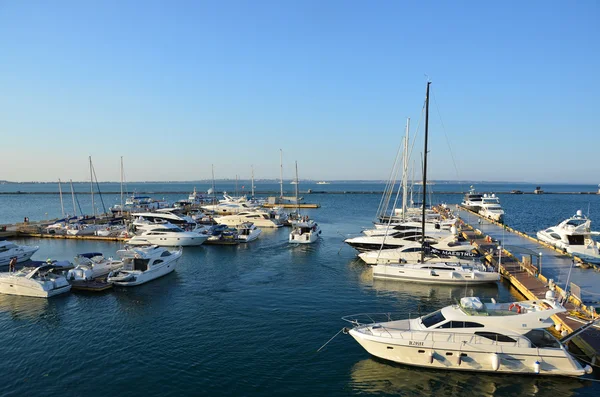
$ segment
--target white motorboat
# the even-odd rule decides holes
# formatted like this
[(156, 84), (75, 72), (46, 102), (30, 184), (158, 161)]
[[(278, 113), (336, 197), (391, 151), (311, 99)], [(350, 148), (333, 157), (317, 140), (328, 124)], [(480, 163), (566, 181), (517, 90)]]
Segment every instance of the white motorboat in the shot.
[(92, 280), (108, 275), (112, 271), (116, 270), (122, 267), (123, 265), (122, 261), (104, 257), (102, 253), (84, 253), (76, 256), (74, 260), (75, 266), (74, 268), (69, 270), (67, 274), (67, 280), (81, 280), (85, 281)]
[[(360, 236), (346, 239), (345, 242), (346, 243), (360, 252), (384, 249), (390, 249), (402, 247), (411, 243), (423, 241), (423, 233), (421, 227), (402, 231), (397, 231), (388, 235)], [(426, 230), (426, 234), (424, 238), (425, 243), (435, 244), (444, 238), (452, 235), (449, 230)]]
[(98, 236), (106, 237), (115, 236), (119, 236), (123, 234), (127, 231), (125, 230), (127, 229), (125, 225), (107, 225), (99, 229), (94, 233)]
[(172, 208), (167, 208), (159, 210), (155, 212), (141, 212), (132, 214), (134, 229), (144, 231), (157, 225), (169, 223), (184, 229), (193, 229), (196, 225), (196, 220), (188, 216), (178, 214), (176, 209)]
[(219, 215), (223, 215), (236, 214), (242, 212), (250, 211), (256, 207), (256, 205), (245, 202), (226, 202), (224, 203), (205, 205), (201, 207), (201, 208)]
[(481, 209), (481, 207), (483, 196), (482, 194), (475, 193), (475, 190), (473, 186), (470, 186), (469, 193), (466, 194), (462, 202), (461, 201), (461, 206), (467, 209), (472, 211), (477, 212)]
[(552, 315), (567, 311), (553, 298), (553, 294), (550, 290), (545, 299), (509, 303), (483, 302), (478, 298), (464, 297), (456, 304), (417, 318), (391, 321), (389, 313), (383, 316), (374, 314), (346, 316), (344, 320), (353, 324), (347, 332), (366, 350), (374, 356), (398, 363), (441, 370), (457, 370), (482, 372), (572, 376), (581, 376), (592, 371), (591, 367), (580, 364), (569, 352), (563, 342), (572, 336), (560, 341), (544, 329), (553, 325)]
[(176, 226), (169, 223), (166, 223), (152, 227), (149, 227), (146, 231), (128, 240), (128, 244), (133, 245), (147, 245), (170, 246), (198, 246), (202, 244), (207, 240), (209, 236), (197, 231), (186, 231)]
[(315, 221), (308, 219), (304, 219), (306, 220), (292, 222), (292, 230), (289, 235), (289, 243), (302, 244), (307, 244), (314, 243), (318, 238), (321, 233), (320, 227)]
[(315, 184), (320, 185), (326, 185), (330, 184), (330, 182), (324, 181), (320, 181)]
[[(476, 247), (465, 241), (461, 241), (458, 236), (448, 236), (437, 243), (425, 247), (426, 256), (425, 261), (435, 261), (445, 257), (447, 261), (455, 262), (469, 263), (479, 256), (476, 250)], [(421, 259), (422, 255), (423, 247), (420, 242), (412, 242), (399, 248), (391, 249), (378, 250), (363, 252), (358, 255), (365, 263), (373, 265), (378, 264), (403, 263), (414, 263)]]
[(284, 225), (270, 216), (270, 214), (264, 211), (245, 211), (236, 214), (218, 217), (215, 218), (215, 221), (221, 224), (224, 224), (228, 226), (235, 227), (244, 223), (249, 222), (253, 223), (256, 226), (262, 228), (278, 228)]
[(25, 267), (15, 272), (0, 273), (0, 293), (15, 295), (46, 298), (68, 292), (71, 286), (63, 275), (53, 272), (57, 267), (51, 264), (42, 264), (41, 266), (33, 267)]
[(0, 266), (4, 265), (8, 265), (13, 257), (17, 257), (17, 263), (23, 262), (29, 260), (33, 254), (39, 250), (39, 246), (24, 246), (19, 245), (6, 241), (0, 241)]
[(600, 263), (600, 259), (599, 244), (592, 237), (592, 235), (599, 235), (600, 233), (591, 231), (591, 220), (582, 214), (582, 210), (578, 210), (576, 215), (565, 220), (558, 225), (538, 232), (537, 237), (541, 240), (558, 248), (564, 250), (570, 254), (576, 256), (589, 263)]
[(489, 267), (480, 262), (474, 260), (468, 263), (460, 261), (445, 260), (441, 258), (433, 258), (431, 259), (425, 259), (424, 262), (396, 263), (380, 263), (373, 266), (373, 278), (384, 279), (388, 279), (435, 284), (479, 284), (494, 283), (499, 280), (499, 274)]
[(143, 248), (133, 248), (117, 251), (117, 253), (123, 260), (123, 268), (109, 273), (107, 280), (108, 282), (118, 286), (134, 286), (139, 285), (163, 276), (175, 270), (176, 263), (182, 254), (182, 248), (172, 251), (155, 245)]
[(259, 228), (257, 228), (254, 224), (250, 222), (246, 222), (236, 227), (238, 233), (237, 237), (239, 241), (243, 243), (247, 243), (257, 239), (263, 231)]
[(95, 235), (97, 231), (102, 229), (106, 226), (101, 225), (91, 224), (85, 224), (77, 223), (79, 224), (67, 225), (67, 234), (74, 236), (86, 236)]
[[(363, 230), (363, 234), (367, 236), (380, 236), (393, 234), (398, 231), (402, 231), (418, 229), (420, 230), (422, 226), (422, 222), (412, 221), (406, 221), (408, 222), (391, 223), (385, 224), (379, 223), (375, 224), (375, 228), (371, 229)], [(451, 231), (456, 222), (456, 219), (451, 219), (447, 220), (441, 220), (433, 222), (426, 221), (425, 226), (426, 231), (446, 230)]]
[(169, 203), (163, 200), (156, 200), (148, 196), (139, 196), (134, 194), (126, 199), (124, 206), (116, 205), (111, 208), (112, 213), (129, 212), (152, 211), (168, 207)]
[(504, 219), (504, 212), (500, 204), (499, 198), (494, 194), (484, 194), (482, 198), (481, 204), (478, 213), (483, 216), (487, 218), (501, 223)]

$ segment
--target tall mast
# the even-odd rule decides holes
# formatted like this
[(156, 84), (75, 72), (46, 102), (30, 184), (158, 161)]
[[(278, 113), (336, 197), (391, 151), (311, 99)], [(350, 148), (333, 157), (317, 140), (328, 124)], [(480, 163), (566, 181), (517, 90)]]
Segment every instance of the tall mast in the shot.
[(280, 149), (280, 196), (282, 199), (283, 195), (283, 174), (282, 155), (282, 149)]
[(213, 200), (213, 204), (216, 204), (216, 198), (215, 185), (214, 168), (214, 164), (211, 164), (212, 172), (212, 182)]
[(121, 212), (121, 216), (123, 213), (123, 205), (124, 207), (123, 200), (123, 181), (124, 177), (123, 162), (123, 156), (121, 156), (120, 161), (120, 192), (121, 208), (120, 206)]
[(409, 136), (409, 132), (410, 118), (407, 118), (406, 129), (405, 143), (404, 152), (403, 177), (402, 186), (402, 209), (403, 219), (406, 220), (407, 203), (408, 173), (408, 154)]
[(236, 194), (235, 194), (237, 198), (239, 196), (238, 191), (238, 176), (236, 173)]
[(255, 194), (254, 187), (254, 175), (253, 164), (251, 167), (251, 190), (252, 197), (253, 199)]
[(295, 163), (296, 172), (296, 176), (295, 195), (296, 204), (297, 212), (298, 217), (300, 212), (299, 210), (300, 206), (299, 207), (298, 194), (298, 189), (299, 191), (298, 182), (298, 173), (297, 160)]
[(429, 99), (429, 94), (430, 86), (431, 82), (427, 82), (426, 98), (425, 109), (425, 128), (424, 151), (423, 178), (423, 195), (422, 218), (422, 240), (421, 261), (423, 264), (425, 257), (425, 229), (426, 207), (426, 198), (427, 194), (426, 190), (427, 174), (427, 163), (428, 141), (428, 133)]
[(92, 170), (92, 160), (90, 155), (89, 157), (90, 174), (91, 192), (91, 197), (93, 213), (93, 214), (95, 218), (96, 212), (96, 211), (94, 199), (93, 177)]
[(65, 218), (65, 214), (63, 198), (61, 185), (61, 181), (59, 177), (58, 181), (58, 185), (59, 189), (61, 208), (62, 212), (62, 217)]
[(76, 216), (77, 214), (76, 206), (75, 201), (74, 189), (73, 188), (72, 180), (70, 180), (70, 184), (72, 196), (73, 207), (74, 213), (73, 215)]

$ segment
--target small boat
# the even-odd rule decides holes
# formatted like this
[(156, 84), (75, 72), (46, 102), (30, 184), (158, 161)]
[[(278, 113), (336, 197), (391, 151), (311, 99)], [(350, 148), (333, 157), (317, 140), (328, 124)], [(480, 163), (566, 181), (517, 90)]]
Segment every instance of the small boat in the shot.
[(238, 230), (229, 228), (227, 225), (220, 224), (213, 227), (212, 228), (209, 236), (205, 243), (209, 245), (236, 245), (240, 243), (240, 239), (238, 237)]
[(514, 194), (523, 194), (523, 191), (519, 190), (511, 190), (511, 192), (509, 193)]
[(139, 285), (163, 276), (175, 270), (176, 263), (182, 254), (182, 250), (181, 246), (178, 250), (169, 250), (155, 245), (153, 246), (131, 248), (117, 251), (117, 255), (123, 259), (123, 268), (110, 272), (107, 279), (107, 282), (126, 287)]
[(103, 227), (96, 230), (95, 234), (98, 236), (107, 237), (115, 237), (123, 235), (126, 231), (127, 229), (125, 225), (107, 225)]
[(534, 194), (543, 194), (544, 192), (541, 188), (540, 186), (537, 186), (534, 191)]
[(88, 281), (108, 275), (112, 271), (119, 269), (123, 266), (123, 262), (104, 257), (102, 253), (93, 252), (91, 253), (85, 253), (77, 255), (74, 260), (75, 267), (67, 272), (67, 278), (69, 281), (82, 280)]
[(574, 334), (559, 340), (544, 329), (553, 325), (552, 316), (567, 310), (555, 300), (553, 291), (548, 291), (545, 299), (508, 303), (484, 302), (475, 297), (463, 297), (459, 303), (414, 319), (390, 320), (390, 315), (364, 314), (343, 317), (353, 325), (347, 332), (369, 353), (379, 358), (407, 365), (443, 370), (459, 370), (466, 371), (564, 376), (581, 376), (592, 372), (592, 368), (581, 364), (572, 356), (564, 345)]
[(331, 183), (329, 182), (323, 181), (319, 181), (318, 183), (317, 181), (317, 185), (327, 185)]
[(243, 243), (247, 243), (255, 240), (259, 237), (262, 232), (261, 228), (257, 228), (254, 224), (250, 222), (246, 222), (236, 227), (238, 234), (238, 240)]
[(0, 293), (14, 295), (47, 298), (70, 291), (71, 286), (67, 281), (65, 277), (60, 274), (64, 268), (49, 264), (43, 263), (39, 266), (35, 267), (25, 267), (15, 272), (0, 273)]
[(17, 259), (17, 263), (23, 262), (29, 260), (33, 254), (39, 250), (39, 246), (24, 246), (19, 245), (6, 241), (0, 241), (0, 265), (9, 265), (11, 258), (16, 257)]
[(300, 221), (296, 221), (292, 222), (292, 230), (289, 235), (289, 243), (303, 244), (307, 244), (314, 243), (318, 238), (321, 233), (320, 226), (316, 222), (305, 217), (305, 219)]

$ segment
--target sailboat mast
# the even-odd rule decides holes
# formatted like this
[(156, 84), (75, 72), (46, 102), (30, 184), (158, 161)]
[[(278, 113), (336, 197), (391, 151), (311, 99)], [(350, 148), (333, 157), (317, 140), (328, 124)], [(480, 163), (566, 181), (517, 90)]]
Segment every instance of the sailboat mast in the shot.
[(282, 149), (280, 149), (280, 196), (282, 199), (283, 195), (283, 174), (282, 155)]
[(297, 161), (295, 162), (296, 176), (295, 194), (295, 198), (297, 209), (297, 214), (299, 217), (300, 210), (299, 212), (300, 205), (299, 207), (298, 195), (299, 191), (298, 184), (298, 170)]
[(408, 173), (408, 154), (409, 136), (409, 132), (410, 118), (407, 118), (406, 129), (405, 143), (404, 154), (403, 175), (402, 188), (402, 217), (406, 220), (407, 203)]
[(238, 176), (236, 173), (236, 191), (235, 189), (236, 193), (235, 194), (237, 198), (239, 196), (238, 191)]
[(252, 197), (253, 199), (255, 194), (254, 187), (254, 175), (253, 164), (251, 167), (251, 191)]
[(91, 156), (89, 156), (90, 176), (91, 196), (93, 214), (95, 218), (96, 212), (96, 211), (94, 199), (94, 193), (93, 180), (92, 165), (92, 161)]
[(59, 177), (58, 182), (59, 191), (60, 197), (60, 199), (62, 214), (63, 219), (65, 216), (64, 204), (63, 199), (61, 184), (61, 181)]
[(212, 182), (213, 200), (213, 204), (215, 204), (217, 203), (216, 198), (215, 185), (214, 168), (214, 164), (211, 164), (212, 172)]
[(75, 199), (74, 191), (73, 187), (72, 180), (70, 180), (70, 184), (72, 196), (73, 207), (74, 213), (73, 215), (76, 216), (77, 214)]
[(123, 156), (121, 156), (120, 161), (120, 192), (121, 208), (120, 206), (121, 212), (120, 210), (122, 216), (123, 213), (123, 205), (124, 207), (123, 198), (123, 182), (124, 178), (123, 163)]
[(428, 134), (429, 100), (429, 96), (430, 86), (431, 82), (427, 82), (425, 114), (425, 128), (424, 151), (423, 178), (423, 195), (422, 218), (422, 240), (421, 261), (423, 264), (425, 257), (425, 229), (426, 207), (426, 198), (427, 194), (426, 190), (427, 174), (427, 163), (428, 141)]

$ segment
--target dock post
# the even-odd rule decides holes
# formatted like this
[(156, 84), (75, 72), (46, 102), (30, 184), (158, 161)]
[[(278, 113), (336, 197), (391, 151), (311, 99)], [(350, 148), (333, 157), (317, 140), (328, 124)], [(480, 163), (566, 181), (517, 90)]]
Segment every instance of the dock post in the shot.
[(540, 252), (539, 255), (539, 274), (542, 275), (542, 252)]

